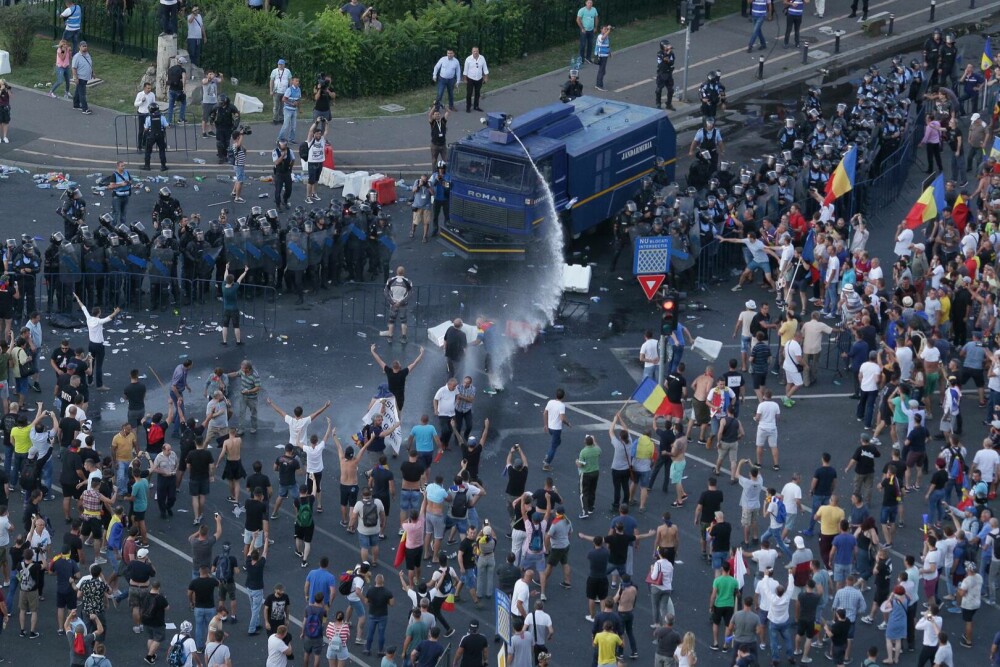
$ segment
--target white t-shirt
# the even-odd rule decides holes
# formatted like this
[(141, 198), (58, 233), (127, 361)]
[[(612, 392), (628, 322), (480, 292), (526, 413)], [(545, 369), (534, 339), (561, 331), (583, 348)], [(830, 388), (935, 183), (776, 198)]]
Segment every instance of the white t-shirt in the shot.
[(265, 667), (287, 667), (288, 659), (284, 652), (288, 646), (284, 640), (275, 635), (270, 635), (267, 641), (267, 657)]
[(269, 79), (273, 80), (273, 92), (276, 94), (283, 94), (287, 89), (290, 83), (291, 75), (290, 70), (286, 68), (283, 70), (276, 68), (271, 71)]
[(283, 419), (289, 428), (289, 442), (294, 445), (303, 446), (307, 444), (308, 440), (306, 436), (308, 428), (312, 420), (309, 416), (297, 418), (287, 414)]
[[(938, 570), (941, 565), (941, 553), (936, 549), (927, 553), (924, 558), (923, 565), (920, 576), (922, 580), (932, 580), (938, 578)], [(929, 567), (932, 568), (930, 572), (924, 572), (923, 570)]]
[(306, 454), (306, 473), (318, 473), (324, 471), (323, 454), (325, 447), (325, 441), (320, 441), (314, 446), (310, 443), (306, 445), (304, 449)]
[[(183, 667), (192, 667), (193, 663), (193, 656), (197, 650), (197, 645), (193, 637), (187, 636), (182, 643), (187, 655), (187, 659)], [(170, 640), (166, 647), (167, 654), (170, 650), (170, 646), (179, 641), (181, 634), (175, 634)]]
[(550, 399), (544, 408), (548, 416), (547, 425), (550, 430), (560, 430), (563, 428), (562, 417), (566, 411), (565, 405), (562, 401), (555, 399)]
[(884, 274), (881, 265), (877, 267), (872, 267), (869, 271), (867, 275), (868, 282), (875, 284), (879, 281), (884, 279)]
[(753, 319), (757, 314), (755, 310), (743, 310), (738, 317), (741, 328), (741, 335), (743, 338), (747, 338), (751, 337), (750, 327)]
[(836, 282), (839, 280), (840, 268), (840, 263), (839, 259), (836, 255), (832, 255), (828, 261), (825, 277), (826, 284), (831, 284)]
[(982, 449), (974, 455), (973, 463), (980, 471), (982, 475), (982, 480), (988, 484), (994, 482), (996, 466), (1000, 461), (1000, 456), (994, 449)]
[(827, 205), (821, 205), (820, 212), (820, 222), (826, 223), (832, 221), (834, 217), (835, 209), (834, 204), (832, 203)]
[(549, 635), (549, 628), (553, 625), (552, 620), (550, 615), (543, 611), (537, 610), (532, 610), (525, 619), (525, 631), (531, 633), (535, 645), (544, 645)]
[(520, 615), (516, 602), (520, 601), (524, 609), (529, 612), (532, 608), (530, 601), (530, 589), (528, 584), (521, 579), (516, 582), (514, 588), (511, 600), (511, 614)]
[(877, 363), (870, 361), (866, 361), (861, 366), (859, 370), (860, 384), (861, 391), (868, 392), (878, 391), (878, 380), (881, 374), (881, 368)]
[(796, 367), (795, 362), (796, 357), (801, 364), (802, 348), (798, 341), (793, 339), (786, 344), (785, 351), (785, 359), (783, 363), (783, 369), (788, 373), (800, 373)]
[[(368, 536), (378, 534), (381, 528), (381, 519), (377, 522), (375, 526), (365, 526), (363, 520), (363, 513), (364, 503), (360, 499), (354, 506), (352, 512), (358, 516), (357, 525), (357, 529), (358, 533)], [(381, 500), (376, 498), (373, 501), (380, 516), (384, 514), (385, 510)]]
[(896, 242), (894, 248), (894, 252), (897, 256), (904, 257), (909, 257), (912, 253), (910, 247), (913, 242), (913, 231), (910, 229), (904, 229), (896, 239)]
[(941, 281), (945, 274), (945, 269), (940, 263), (932, 268), (931, 273), (931, 286), (935, 289), (941, 289)]
[[(645, 357), (644, 368), (651, 368), (657, 366), (659, 357), (658, 346), (658, 342), (654, 339), (649, 339), (644, 341), (640, 349), (640, 355)], [(658, 361), (650, 361), (653, 359)]]
[(225, 665), (227, 660), (231, 658), (230, 648), (225, 645), (215, 642), (207, 642), (204, 653), (207, 667), (221, 665)]
[(0, 517), (0, 547), (5, 547), (9, 545), (10, 541), (11, 523), (7, 515)]
[(457, 389), (449, 389), (447, 385), (440, 388), (436, 393), (434, 399), (437, 403), (437, 416), (453, 417), (456, 413), (456, 400), (458, 393)]
[(755, 588), (755, 592), (759, 597), (759, 608), (764, 611), (770, 611), (770, 603), (771, 595), (775, 593), (779, 585), (778, 581), (772, 577), (766, 577), (757, 581)]
[(776, 401), (766, 400), (760, 402), (755, 413), (759, 415), (758, 424), (758, 430), (777, 431), (777, 418), (780, 413), (780, 408)]
[(762, 548), (752, 553), (752, 558), (758, 565), (759, 571), (762, 572), (769, 568), (773, 568), (777, 558), (777, 551), (773, 548), (764, 549)]
[(921, 360), (925, 362), (940, 362), (941, 354), (940, 356), (940, 351), (935, 345), (924, 345), (924, 346), (919, 355)]
[(359, 575), (353, 576), (351, 591), (347, 598), (350, 601), (360, 602), (360, 597), (357, 593), (358, 588), (363, 591), (366, 582), (364, 577)]
[[(187, 39), (202, 39), (203, 35), (203, 29), (204, 19), (200, 16), (188, 15), (187, 31)], [(228, 655), (228, 647), (226, 651)]]
[(798, 503), (802, 498), (802, 492), (800, 487), (794, 482), (789, 482), (782, 488), (781, 492), (787, 515), (796, 514), (798, 510)]
[(907, 345), (896, 349), (896, 358), (900, 368), (900, 381), (908, 381), (911, 379), (913, 367), (913, 349)]
[[(445, 573), (441, 567), (437, 567), (434, 572), (431, 578), (431, 582), (428, 586), (431, 598), (434, 599), (448, 596), (444, 593), (437, 588), (437, 584)], [(452, 577), (453, 582), (457, 576), (454, 568), (448, 567), (447, 574)], [(517, 592), (516, 585), (515, 587), (515, 595)]]
[(325, 138), (321, 138), (317, 141), (310, 140), (309, 144), (308, 163), (323, 163), (325, 160), (325, 150), (326, 142)]

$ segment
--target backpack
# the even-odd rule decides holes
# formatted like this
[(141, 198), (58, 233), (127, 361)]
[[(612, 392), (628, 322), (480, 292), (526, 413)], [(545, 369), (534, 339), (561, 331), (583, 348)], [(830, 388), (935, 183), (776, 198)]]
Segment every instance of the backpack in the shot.
[(528, 544), (529, 551), (536, 553), (541, 552), (543, 548), (543, 532), (541, 528), (535, 529), (533, 527), (532, 535)]
[(184, 644), (188, 637), (186, 634), (179, 634), (171, 646), (168, 654), (166, 664), (170, 667), (184, 667), (189, 657)]
[(451, 510), (452, 517), (460, 519), (467, 517), (468, 507), (468, 490), (464, 489), (456, 492), (452, 501)]
[(305, 637), (311, 639), (316, 639), (321, 637), (323, 633), (323, 619), (324, 611), (322, 606), (311, 605), (306, 608), (306, 612), (303, 624), (303, 632)]
[(167, 82), (169, 86), (176, 89), (182, 85), (183, 68), (175, 66), (168, 69), (167, 76)]
[(165, 432), (163, 426), (157, 423), (152, 423), (149, 428), (147, 434), (147, 442), (153, 444), (154, 446), (162, 443), (165, 439)]
[(439, 571), (442, 575), (443, 582), (440, 589), (440, 592), (446, 595), (451, 594), (454, 590), (454, 583), (448, 568), (447, 567), (439, 569)]
[(354, 575), (353, 572), (345, 572), (340, 576), (338, 588), (338, 592), (342, 595), (348, 595), (352, 592)]
[(18, 573), (18, 579), (20, 590), (25, 592), (33, 590), (35, 586), (35, 581), (30, 571), (30, 566), (26, 567), (22, 566)]
[(302, 502), (299, 507), (296, 514), (295, 523), (296, 527), (307, 528), (313, 526), (312, 503), (308, 502)]
[(776, 496), (777, 504), (777, 509), (775, 519), (778, 524), (783, 526), (786, 522), (787, 518), (787, 510), (784, 503), (782, 498), (780, 496)]
[(36, 483), (37, 459), (26, 459), (20, 470), (19, 480), (21, 488), (26, 492), (34, 490)]
[(310, 142), (303, 141), (299, 147), (299, 155), (300, 159), (304, 161), (308, 161), (310, 149)]
[(374, 500), (369, 501), (362, 501), (362, 522), (364, 526), (369, 528), (377, 526), (379, 522), (379, 512)]
[(339, 630), (341, 629), (335, 627), (332, 622), (327, 626), (326, 637), (329, 648), (333, 651), (340, 651), (343, 647), (343, 639)]
[(215, 563), (214, 574), (215, 578), (222, 583), (226, 583), (233, 580), (233, 572), (231, 560), (231, 557), (227, 555), (221, 555), (216, 557)]

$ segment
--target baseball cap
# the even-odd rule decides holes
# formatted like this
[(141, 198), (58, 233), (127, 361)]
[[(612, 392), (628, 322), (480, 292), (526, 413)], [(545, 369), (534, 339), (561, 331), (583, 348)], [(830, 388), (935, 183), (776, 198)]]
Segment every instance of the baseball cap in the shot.
[(142, 548), (137, 551), (137, 557), (140, 558), (144, 558), (148, 557), (150, 551), (146, 548)]
[(750, 310), (756, 310), (757, 306), (755, 301), (752, 299), (745, 301), (745, 307)]
[(805, 539), (800, 536), (796, 536), (794, 539), (794, 543), (796, 547), (796, 548), (801, 549), (805, 547), (805, 543), (804, 540)]
[(474, 619), (470, 622), (469, 627), (471, 630), (475, 630), (479, 628), (479, 621), (475, 619)]
[(278, 65), (285, 65), (286, 63), (287, 62), (283, 59), (279, 59), (277, 62)]
[(493, 530), (491, 526), (487, 525), (485, 526), (484, 526), (482, 530), (483, 534), (487, 536), (491, 536), (493, 534)]
[(475, 436), (469, 436), (466, 442), (467, 446), (473, 446), (478, 442), (478, 438)]
[(978, 113), (974, 113), (971, 117), (971, 121), (974, 121), (972, 122), (979, 120), (981, 117), (982, 116)]

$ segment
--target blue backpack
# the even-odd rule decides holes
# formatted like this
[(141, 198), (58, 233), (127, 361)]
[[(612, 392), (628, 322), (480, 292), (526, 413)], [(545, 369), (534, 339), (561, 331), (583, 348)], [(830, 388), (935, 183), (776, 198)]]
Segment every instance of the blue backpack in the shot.
[(777, 506), (777, 511), (775, 517), (776, 522), (783, 526), (787, 519), (787, 510), (782, 498), (780, 496), (776, 496)]

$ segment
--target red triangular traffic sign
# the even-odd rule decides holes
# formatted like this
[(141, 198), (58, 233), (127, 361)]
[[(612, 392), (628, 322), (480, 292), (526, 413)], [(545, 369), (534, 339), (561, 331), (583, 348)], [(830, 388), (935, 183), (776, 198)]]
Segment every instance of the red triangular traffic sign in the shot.
[(665, 279), (665, 274), (656, 274), (654, 275), (643, 275), (637, 276), (638, 281), (644, 292), (648, 300), (652, 300), (662, 285)]

